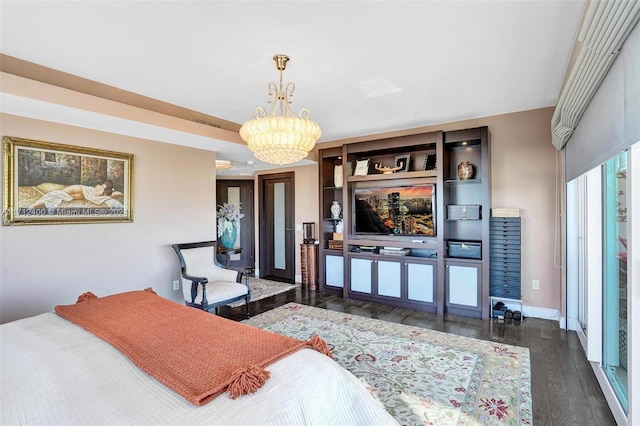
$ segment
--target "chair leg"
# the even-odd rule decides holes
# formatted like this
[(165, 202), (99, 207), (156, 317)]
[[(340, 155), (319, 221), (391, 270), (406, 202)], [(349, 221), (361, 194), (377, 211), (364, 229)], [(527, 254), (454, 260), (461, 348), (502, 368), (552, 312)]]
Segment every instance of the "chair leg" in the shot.
[(249, 303), (248, 299), (245, 299), (246, 313), (246, 318), (248, 319), (250, 318), (249, 307)]

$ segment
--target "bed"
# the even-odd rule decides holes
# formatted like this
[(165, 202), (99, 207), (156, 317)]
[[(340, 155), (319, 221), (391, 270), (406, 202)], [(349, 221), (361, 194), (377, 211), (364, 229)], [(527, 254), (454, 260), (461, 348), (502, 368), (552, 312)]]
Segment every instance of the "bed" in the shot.
[[(202, 406), (195, 405), (148, 374), (115, 347), (90, 332), (54, 312), (50, 312), (0, 325), (1, 353), (1, 405), (0, 424), (63, 424), (67, 425), (184, 424), (256, 425), (260, 424), (371, 425), (397, 424), (361, 382), (329, 357), (314, 349), (302, 348), (267, 366), (270, 376), (259, 389), (234, 399), (227, 393), (220, 394)], [(197, 310), (174, 304), (182, 309)], [(199, 315), (212, 315), (201, 311)]]

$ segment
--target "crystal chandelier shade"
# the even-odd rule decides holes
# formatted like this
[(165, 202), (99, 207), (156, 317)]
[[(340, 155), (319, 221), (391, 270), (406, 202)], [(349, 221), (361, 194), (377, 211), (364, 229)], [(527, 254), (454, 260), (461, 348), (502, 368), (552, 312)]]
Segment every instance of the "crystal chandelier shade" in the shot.
[(228, 160), (224, 160), (216, 159), (215, 162), (216, 169), (223, 170), (229, 169), (233, 167), (234, 163), (232, 161)]
[(255, 108), (255, 118), (244, 123), (239, 132), (241, 138), (247, 142), (249, 148), (257, 159), (272, 164), (283, 165), (297, 162), (306, 157), (322, 134), (319, 125), (310, 119), (309, 111), (303, 107), (298, 116), (294, 116), (289, 109), (290, 98), (295, 90), (295, 83), (289, 83), (283, 88), (283, 72), (289, 59), (286, 55), (275, 55), (273, 58), (280, 73), (280, 82), (278, 87), (273, 81), (269, 85), (269, 103), (273, 103), (273, 107), (268, 115), (263, 107)]

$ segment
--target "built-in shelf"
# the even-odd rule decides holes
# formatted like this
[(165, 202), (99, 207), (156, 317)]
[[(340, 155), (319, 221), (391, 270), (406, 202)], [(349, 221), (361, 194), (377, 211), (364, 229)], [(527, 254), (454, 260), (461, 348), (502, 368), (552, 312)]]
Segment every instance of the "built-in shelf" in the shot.
[[(325, 292), (340, 294), (344, 297), (423, 310), (440, 314), (450, 313), (475, 317), (489, 318), (489, 218), (485, 217), (491, 208), (490, 179), (489, 135), (487, 127), (443, 132), (439, 131), (349, 143), (318, 151), (320, 202), (320, 289)], [(360, 204), (356, 210), (356, 193), (372, 188), (388, 188), (421, 186), (432, 185), (435, 190), (431, 203), (432, 215), (427, 232), (437, 235), (400, 235), (356, 232), (355, 221), (364, 213)], [(448, 241), (481, 242), (481, 258), (456, 258), (448, 256)], [(463, 161), (473, 165), (474, 179), (458, 180), (457, 168)], [(343, 240), (342, 250), (328, 249), (336, 229), (341, 223)], [(395, 173), (380, 173), (374, 168), (377, 163), (393, 168), (401, 160), (408, 160), (402, 170)], [(350, 175), (357, 161), (368, 160), (368, 175)], [(471, 211), (456, 219), (449, 212), (449, 206), (472, 207)], [(342, 208), (342, 218), (331, 219), (331, 205), (337, 200)], [(410, 249), (405, 255), (378, 253), (385, 247)], [(335, 165), (343, 165), (342, 187), (335, 187)], [(402, 221), (402, 230), (415, 227), (414, 217)], [(374, 246), (377, 253), (352, 251), (360, 246)], [(373, 202), (378, 210), (378, 203), (391, 203), (385, 196)], [(417, 294), (430, 295), (422, 299)], [(385, 222), (383, 216), (376, 219)]]
[(342, 255), (343, 251), (344, 250), (333, 249), (323, 248), (320, 250), (324, 253), (338, 255)]
[(474, 179), (462, 180), (456, 179), (452, 179), (450, 180), (445, 180), (445, 184), (457, 185), (474, 184), (480, 184), (482, 183), (482, 179)]
[(420, 178), (425, 177), (431, 177), (436, 178), (437, 174), (437, 170), (432, 170), (428, 171), (414, 171), (386, 174), (379, 173), (366, 175), (350, 176), (347, 177), (347, 182), (354, 182), (375, 181), (379, 180), (400, 179)]
[[(376, 239), (348, 239), (345, 244), (357, 246), (377, 246), (381, 247), (388, 246), (392, 246), (406, 248), (420, 249), (437, 250), (438, 245), (436, 240), (422, 243), (417, 243), (405, 240), (393, 240), (399, 237), (388, 237), (391, 238), (386, 240)], [(434, 236), (429, 238), (434, 239)]]

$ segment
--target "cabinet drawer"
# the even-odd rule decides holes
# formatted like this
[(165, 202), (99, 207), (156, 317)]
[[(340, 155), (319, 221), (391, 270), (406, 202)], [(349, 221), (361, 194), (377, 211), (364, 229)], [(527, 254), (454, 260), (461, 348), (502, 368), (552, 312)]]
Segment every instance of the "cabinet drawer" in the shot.
[(516, 263), (507, 263), (495, 264), (492, 262), (490, 266), (490, 270), (493, 274), (493, 272), (498, 273), (515, 272), (520, 273), (521, 269), (520, 268), (520, 264)]
[(492, 288), (490, 292), (491, 296), (495, 296), (519, 300), (521, 295), (519, 289), (518, 290), (506, 289), (494, 289)]
[(519, 225), (521, 221), (521, 217), (506, 217), (492, 216), (491, 218), (491, 222), (494, 223), (514, 223)]
[(507, 281), (514, 280), (514, 279), (519, 281), (521, 277), (521, 275), (520, 271), (516, 271), (512, 272), (504, 271), (497, 272), (492, 270), (491, 272), (490, 270), (490, 277), (491, 281), (496, 280), (502, 280)]
[(514, 255), (520, 256), (521, 252), (519, 248), (513, 247), (497, 246), (497, 247), (492, 245), (490, 249), (490, 252), (491, 256), (495, 256)]
[(507, 277), (493, 276), (495, 277), (490, 277), (490, 285), (493, 286), (508, 286), (520, 288), (520, 277)]
[(519, 233), (518, 235), (514, 235), (506, 233), (496, 233), (492, 231), (491, 232), (490, 234), (491, 238), (491, 242), (500, 243), (498, 242), (513, 243), (520, 244), (521, 239)]

